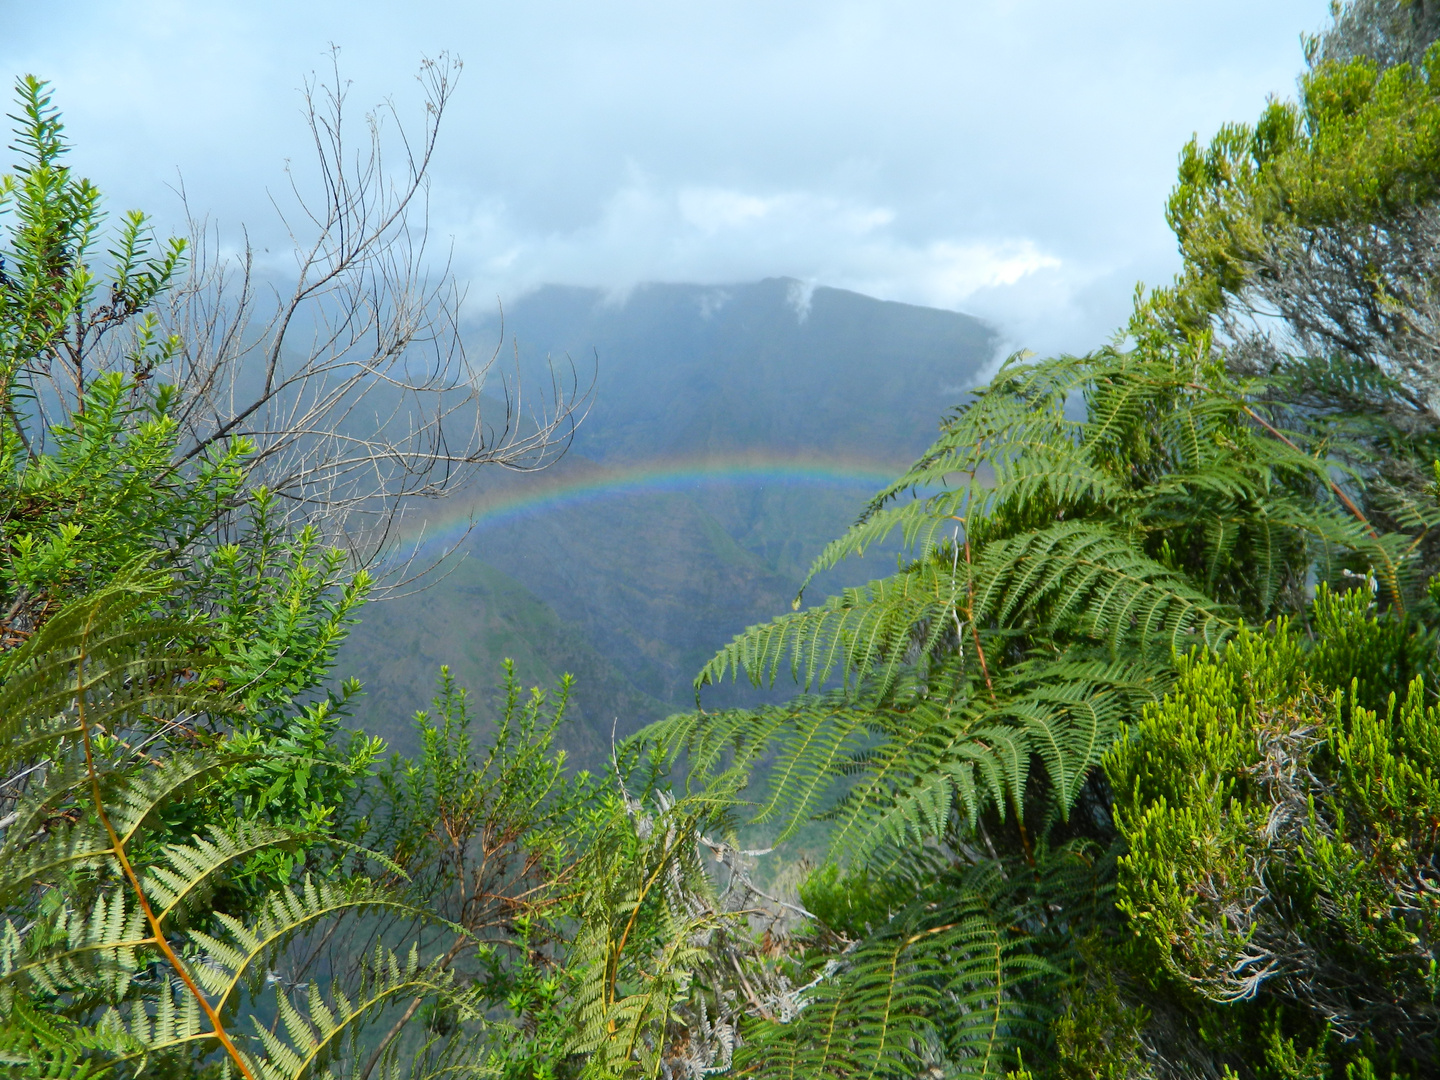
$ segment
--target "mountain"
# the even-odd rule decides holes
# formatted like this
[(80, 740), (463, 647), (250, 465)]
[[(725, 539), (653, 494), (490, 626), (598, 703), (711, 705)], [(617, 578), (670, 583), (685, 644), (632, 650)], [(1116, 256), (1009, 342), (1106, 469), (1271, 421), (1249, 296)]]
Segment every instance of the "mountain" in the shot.
[[(772, 279), (753, 284), (718, 287), (646, 284), (617, 299), (592, 289), (550, 286), (533, 293), (506, 311), (503, 324), (525, 359), (568, 356), (585, 368), (593, 354), (599, 361), (594, 409), (577, 438), (576, 450), (601, 462), (755, 451), (900, 461), (906, 464), (931, 441), (941, 410), (955, 403), (994, 354), (995, 332), (978, 320), (952, 312), (881, 301), (847, 291), (806, 286), (790, 279)], [(492, 318), (478, 332), (498, 329)]]
[[(847, 526), (870, 495), (928, 445), (945, 410), (957, 403), (993, 359), (997, 337), (988, 326), (968, 316), (774, 279), (734, 286), (645, 285), (620, 298), (593, 289), (553, 286), (535, 292), (504, 311), (505, 352), (518, 351), (522, 384), (546, 377), (545, 360), (595, 373), (592, 407), (566, 457), (539, 475), (489, 472), (423, 517), (430, 533), (463, 535), (460, 567), (421, 594), (372, 606), (342, 656), (342, 668), (375, 688), (359, 714), (365, 726), (405, 745), (404, 716), (423, 704), (441, 661), (477, 691), (495, 684), (503, 656), (513, 657), (526, 684), (553, 681), (562, 670), (577, 674), (571, 753), (593, 765), (615, 731), (622, 736), (671, 710), (693, 705), (692, 676), (718, 647), (743, 628), (787, 610), (813, 557)], [(814, 597), (888, 572), (894, 547), (821, 576), (807, 594)], [(755, 699), (749, 688), (706, 691), (707, 705)], [(499, 337), (499, 318), (475, 326), (476, 342)]]

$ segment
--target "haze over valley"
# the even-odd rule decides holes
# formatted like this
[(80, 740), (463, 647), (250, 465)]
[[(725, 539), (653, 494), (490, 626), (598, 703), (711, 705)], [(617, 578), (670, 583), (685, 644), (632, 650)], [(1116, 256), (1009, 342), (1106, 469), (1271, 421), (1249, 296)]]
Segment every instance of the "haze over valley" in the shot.
[[(512, 657), (525, 684), (553, 686), (564, 671), (577, 676), (573, 704), (579, 722), (565, 738), (587, 766), (607, 751), (612, 730), (622, 737), (671, 711), (694, 706), (694, 674), (734, 633), (787, 610), (814, 557), (853, 520), (868, 498), (924, 450), (942, 417), (997, 361), (998, 334), (973, 316), (889, 302), (787, 279), (723, 286), (643, 285), (618, 298), (599, 289), (545, 287), (504, 310), (503, 365), (519, 350), (522, 382), (544, 379), (546, 357), (567, 377), (571, 361), (582, 380), (595, 376), (593, 402), (568, 452), (551, 467), (534, 475), (483, 471), (472, 486), (441, 503), (417, 504), (407, 522), (410, 536), (425, 531), (433, 552), (474, 524), (434, 585), (412, 596), (372, 605), (341, 655), (340, 669), (361, 676), (368, 689), (356, 721), (406, 747), (408, 713), (427, 704), (439, 664), (449, 664), (488, 715), (502, 657)], [(820, 576), (811, 586), (811, 599), (892, 571), (896, 551), (892, 544)], [(751, 698), (743, 686), (705, 691), (710, 705)], [(477, 349), (499, 334), (499, 316), (470, 332)]]

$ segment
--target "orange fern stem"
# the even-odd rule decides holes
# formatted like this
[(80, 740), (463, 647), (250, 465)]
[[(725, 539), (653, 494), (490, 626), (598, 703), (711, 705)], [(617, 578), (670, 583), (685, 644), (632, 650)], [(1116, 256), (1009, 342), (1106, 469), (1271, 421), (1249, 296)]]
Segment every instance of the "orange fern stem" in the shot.
[(220, 1017), (166, 939), (159, 921), (149, 903), (137, 874), (128, 857), (123, 840), (119, 837), (105, 809), (93, 755), (90, 726), (85, 715), (85, 698), (84, 675), (85, 654), (83, 646), (77, 659), (77, 714), (92, 797), (97, 815), (108, 835), (114, 855), (130, 885), (150, 926), (154, 942), (198, 1004), (212, 1025), (213, 1033), (246, 1080), (256, 1080), (255, 1075), (225, 1030)]

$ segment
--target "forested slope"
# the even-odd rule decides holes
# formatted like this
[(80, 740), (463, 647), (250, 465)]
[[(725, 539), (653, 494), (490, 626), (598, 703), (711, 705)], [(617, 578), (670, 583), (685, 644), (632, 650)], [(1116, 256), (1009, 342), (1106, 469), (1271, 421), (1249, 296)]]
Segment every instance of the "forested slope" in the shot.
[[(502, 658), (513, 657), (523, 679), (543, 682), (566, 670), (579, 676), (572, 701), (577, 725), (590, 731), (573, 746), (608, 747), (612, 730), (624, 736), (693, 702), (692, 678), (720, 642), (790, 602), (814, 556), (854, 519), (880, 478), (897, 470), (925, 445), (941, 404), (965, 392), (992, 359), (993, 333), (974, 318), (783, 280), (722, 287), (646, 284), (621, 299), (593, 289), (546, 287), (505, 310), (506, 348), (520, 355), (522, 380), (548, 377), (540, 360), (571, 357), (584, 378), (596, 362), (593, 401), (567, 455), (541, 474), (484, 473), (444, 502), (412, 506), (409, 534), (439, 533), (434, 550), (476, 518), (457, 555), (484, 567), (461, 572), (465, 581), (512, 582), (513, 613), (492, 596), (477, 618), (473, 589), (451, 576), (422, 595), (373, 605), (341, 655), (342, 665), (374, 689), (356, 707), (361, 724), (405, 746), (404, 717), (429, 699), (436, 663), (447, 662), (475, 689), (494, 685)], [(474, 619), (501, 619), (447, 652), (437, 646)], [(865, 579), (865, 566), (833, 572), (820, 583), (837, 586)], [(743, 688), (724, 688), (722, 701), (764, 700)], [(893, 546), (871, 556), (878, 570), (895, 561)], [(470, 330), (475, 343), (500, 330), (498, 322)]]

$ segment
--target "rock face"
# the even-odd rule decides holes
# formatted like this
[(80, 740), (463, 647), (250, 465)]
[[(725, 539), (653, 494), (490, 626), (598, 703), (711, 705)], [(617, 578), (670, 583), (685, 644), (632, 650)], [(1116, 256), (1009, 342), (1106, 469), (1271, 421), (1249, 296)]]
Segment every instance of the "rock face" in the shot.
[[(737, 286), (646, 285), (619, 299), (591, 289), (547, 286), (505, 311), (506, 355), (517, 345), (524, 378), (537, 379), (545, 361), (573, 360), (583, 379), (595, 371), (594, 403), (570, 453), (549, 471), (537, 475), (487, 474), (433, 512), (451, 522), (472, 511), (478, 524), (463, 543), (465, 562), (421, 595), (371, 606), (342, 656), (339, 672), (359, 675), (372, 689), (358, 720), (404, 749), (408, 715), (427, 702), (438, 664), (449, 663), (486, 715), (502, 657), (511, 656), (526, 684), (551, 682), (564, 670), (577, 676), (570, 750), (582, 764), (595, 765), (609, 745), (612, 729), (621, 735), (694, 701), (693, 674), (734, 632), (786, 610), (812, 558), (849, 524), (871, 493), (928, 445), (939, 421), (994, 360), (995, 333), (972, 317), (774, 279)], [(817, 600), (832, 589), (882, 575), (894, 561), (894, 547), (817, 579), (807, 595)], [(745, 687), (707, 691), (707, 705), (754, 698)], [(495, 340), (498, 324), (475, 327), (476, 348)]]

